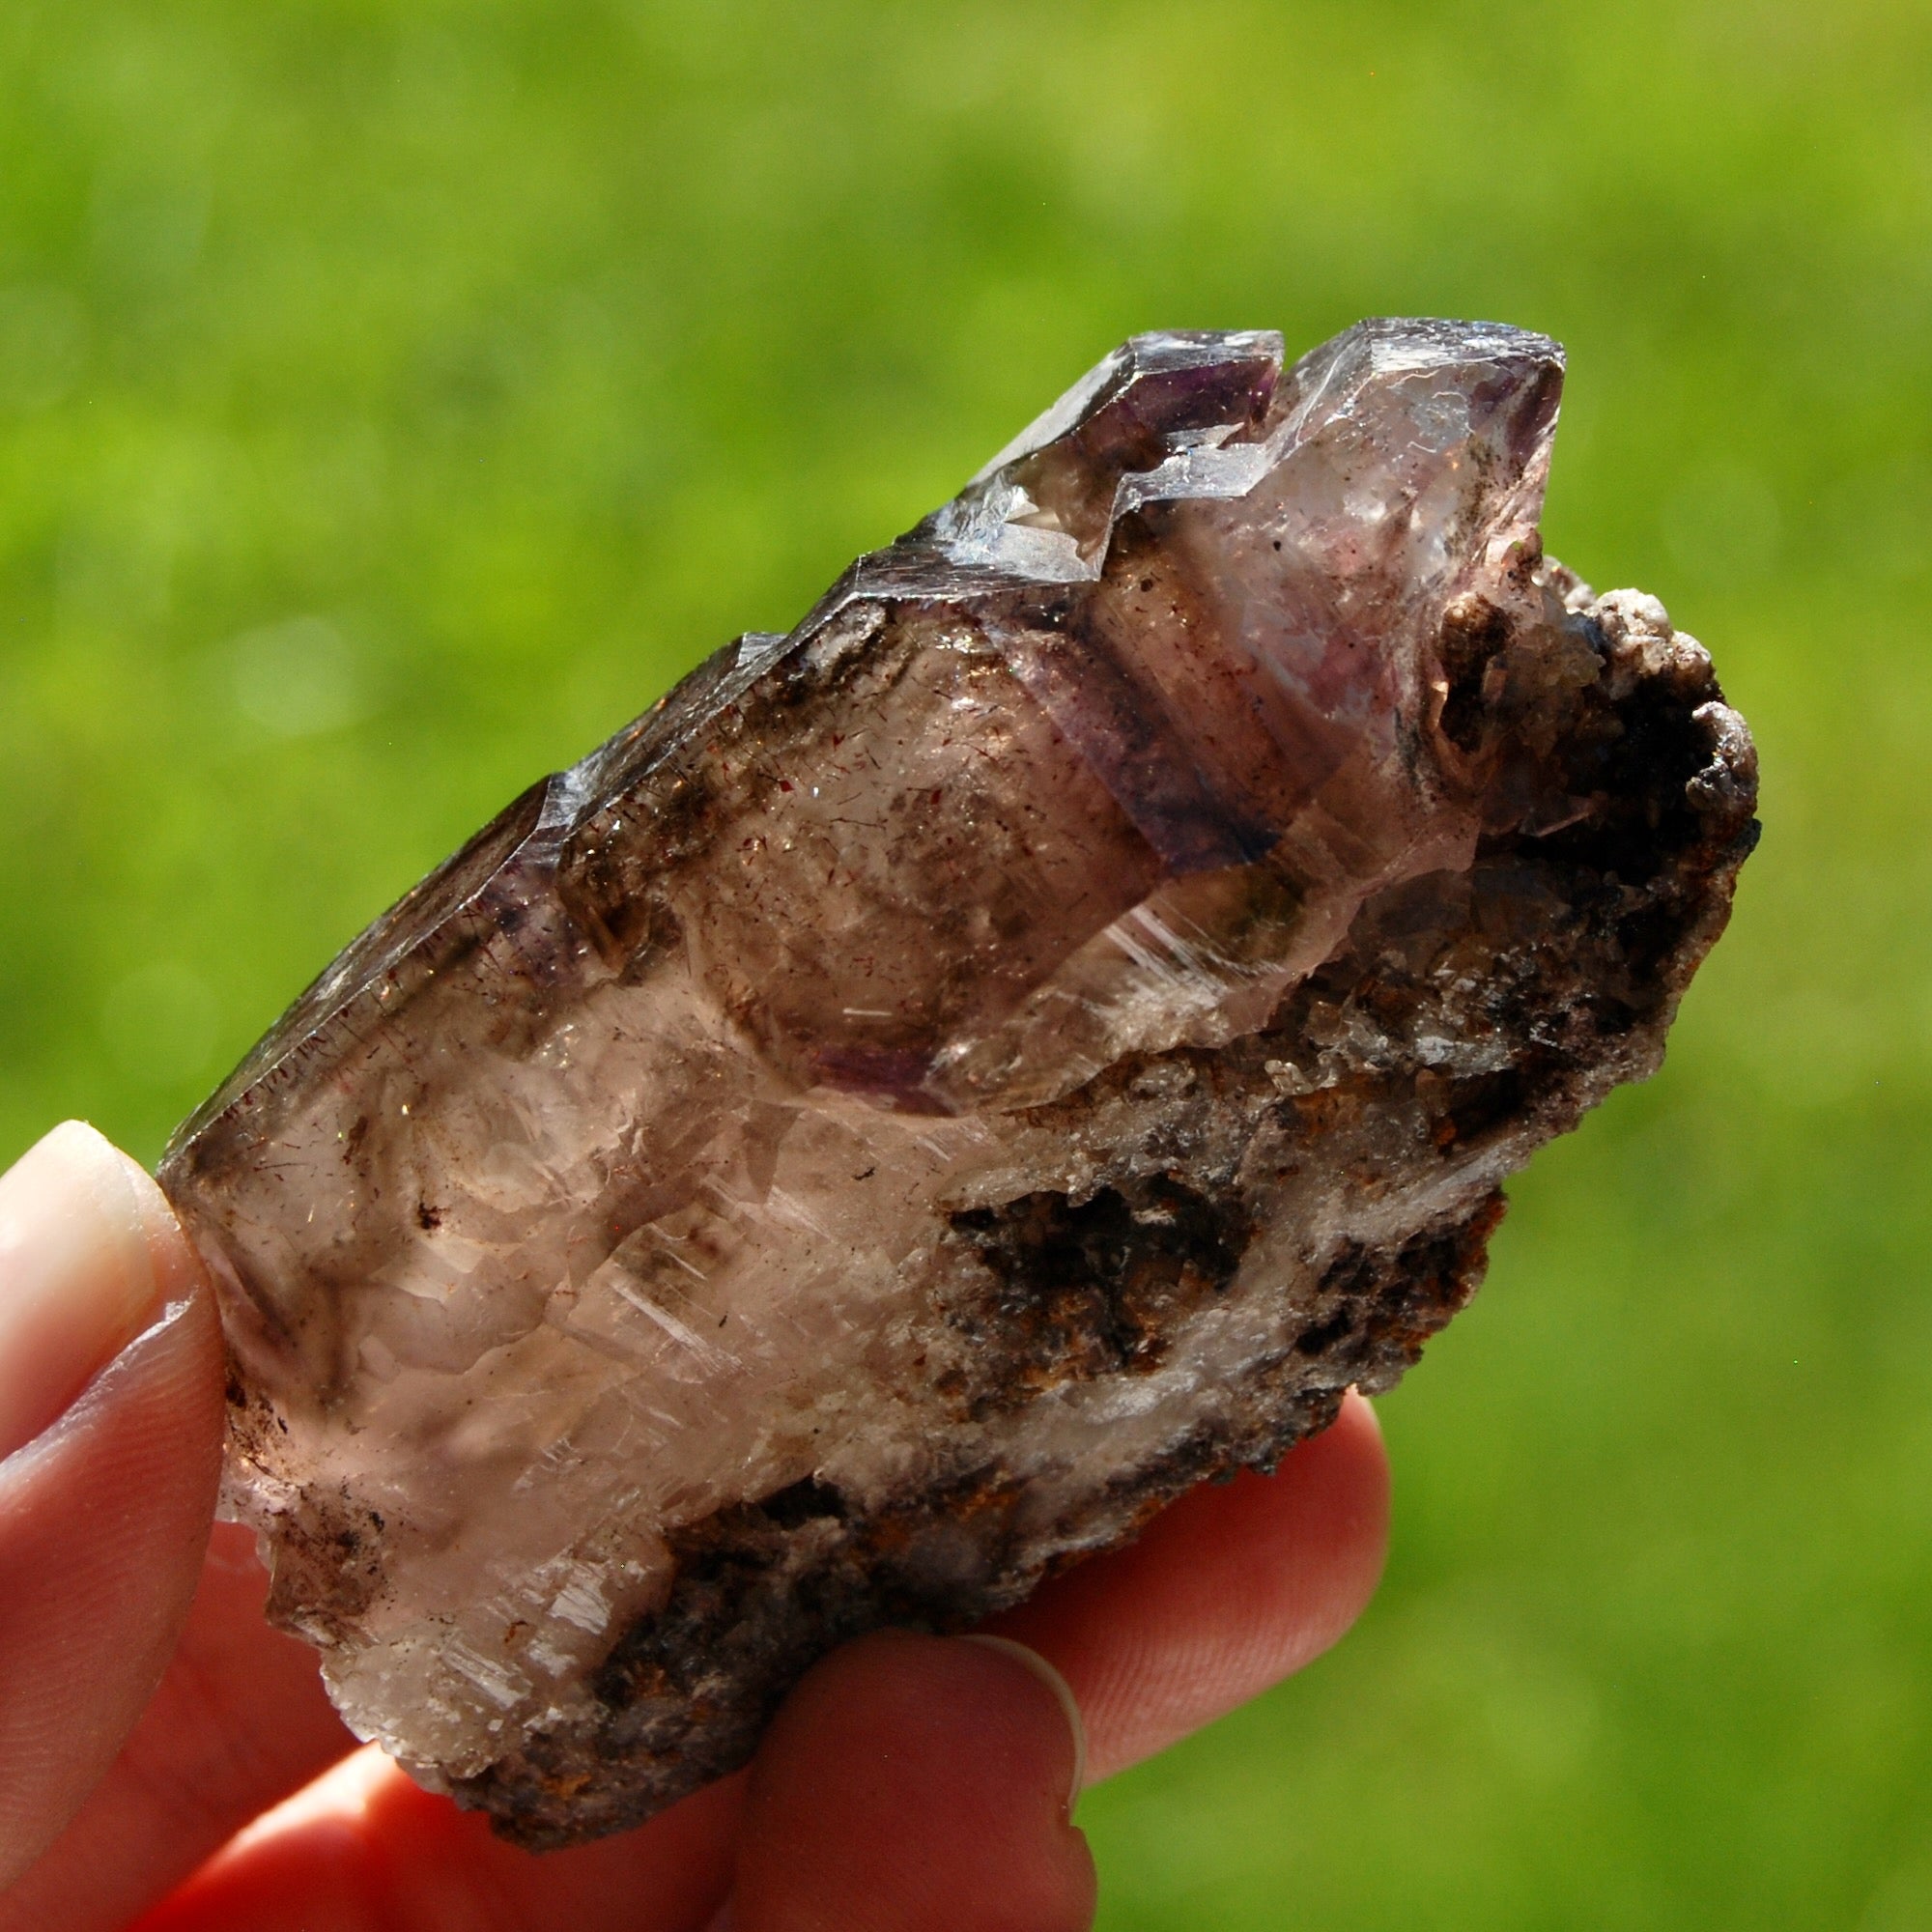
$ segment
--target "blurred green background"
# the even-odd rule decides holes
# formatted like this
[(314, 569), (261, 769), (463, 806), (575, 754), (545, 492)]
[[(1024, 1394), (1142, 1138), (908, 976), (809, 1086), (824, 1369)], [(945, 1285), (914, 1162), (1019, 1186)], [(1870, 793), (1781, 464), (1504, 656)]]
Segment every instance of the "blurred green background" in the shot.
[(911, 524), (1120, 336), (1153, 326), (1279, 326), (1298, 351), (1367, 312), (1495, 316), (1559, 335), (1572, 366), (1547, 526), (1551, 548), (1599, 584), (1640, 582), (1707, 641), (1764, 749), (1766, 839), (1657, 1082), (1615, 1099), (1519, 1182), (1488, 1289), (1383, 1411), (1399, 1467), (1396, 1548), (1383, 1595), (1344, 1647), (1280, 1691), (1086, 1802), (1111, 1928), (1932, 1926), (1932, 1302), (1924, 1291), (1932, 1080), (1932, 675), (1924, 639), (1932, 508), (1932, 9), (1882, 0), (1721, 5), (1063, 4), (594, 0), (8, 0), (0, 10), (0, 1159), (66, 1114), (85, 1114), (144, 1156), (343, 940), (533, 776), (577, 756), (737, 629), (786, 628), (847, 559)]

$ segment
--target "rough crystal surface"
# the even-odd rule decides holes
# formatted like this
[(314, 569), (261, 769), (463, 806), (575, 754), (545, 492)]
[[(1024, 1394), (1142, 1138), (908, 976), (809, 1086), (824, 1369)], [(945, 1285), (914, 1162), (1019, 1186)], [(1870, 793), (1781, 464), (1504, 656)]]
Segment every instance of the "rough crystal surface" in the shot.
[(538, 1847), (625, 1827), (742, 1760), (786, 1686), (827, 1646), (882, 1621), (955, 1629), (1015, 1600), (1203, 1476), (1275, 1458), (1331, 1418), (1346, 1386), (1388, 1387), (1476, 1285), (1503, 1177), (1615, 1083), (1652, 1070), (1681, 989), (1720, 929), (1753, 831), (1754, 753), (1699, 647), (1637, 592), (1599, 598), (1542, 554), (1536, 528), (1562, 377), (1555, 344), (1502, 326), (1383, 320), (1357, 326), (1287, 369), (1274, 333), (1157, 333), (1126, 343), (915, 531), (855, 564), (792, 634), (742, 638), (575, 769), (538, 784), (349, 948), (175, 1139), (161, 1175), (217, 1277), (235, 1366), (227, 1500), (272, 1554), (272, 1614), (321, 1646), (330, 1690), (354, 1727)]

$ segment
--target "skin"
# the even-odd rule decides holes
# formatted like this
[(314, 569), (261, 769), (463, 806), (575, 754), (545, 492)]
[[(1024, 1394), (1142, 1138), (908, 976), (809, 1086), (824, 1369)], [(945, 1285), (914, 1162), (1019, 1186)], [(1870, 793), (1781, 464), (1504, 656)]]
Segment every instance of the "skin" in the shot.
[(313, 1653), (262, 1621), (265, 1580), (243, 1533), (211, 1524), (223, 1406), (219, 1333), (197, 1262), (153, 1182), (90, 1130), (69, 1123), (0, 1180), (0, 1932), (1080, 1932), (1094, 1913), (1094, 1867), (1071, 1816), (1074, 1789), (1147, 1757), (1298, 1668), (1339, 1638), (1375, 1590), (1385, 1549), (1389, 1479), (1370, 1406), (1352, 1395), (1334, 1428), (1295, 1450), (1272, 1478), (1250, 1475), (1184, 1496), (1130, 1547), (1075, 1569), (993, 1628), (1002, 1643), (879, 1633), (824, 1659), (790, 1694), (749, 1770), (697, 1794), (636, 1833), (540, 1860), (513, 1849), (348, 1736), (321, 1692)]

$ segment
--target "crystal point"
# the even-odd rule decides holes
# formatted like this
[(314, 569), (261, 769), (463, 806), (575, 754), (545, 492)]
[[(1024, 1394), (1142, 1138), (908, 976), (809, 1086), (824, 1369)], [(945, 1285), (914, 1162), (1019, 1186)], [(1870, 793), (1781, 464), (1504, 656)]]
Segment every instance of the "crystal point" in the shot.
[(1388, 1387), (1477, 1284), (1503, 1177), (1615, 1083), (1652, 1069), (1683, 986), (1720, 929), (1754, 830), (1755, 756), (1702, 651), (1637, 592), (1601, 598), (1543, 556), (1537, 528), (1563, 369), (1548, 339), (1496, 325), (1376, 320), (1286, 366), (1272, 332), (1146, 334), (1118, 349), (932, 517), (853, 566), (790, 635), (744, 637), (578, 766), (532, 788), (346, 951), (174, 1140), (161, 1176), (215, 1275), (236, 1371), (226, 1496), (272, 1557), (271, 1615), (322, 1647), (329, 1690), (352, 1725), (530, 1845), (564, 1844), (631, 1824), (744, 1759), (784, 1689), (828, 1646), (883, 1622), (956, 1630), (1025, 1596), (1048, 1571), (1119, 1541), (1194, 1480), (1277, 1457), (1331, 1418), (1347, 1386)]

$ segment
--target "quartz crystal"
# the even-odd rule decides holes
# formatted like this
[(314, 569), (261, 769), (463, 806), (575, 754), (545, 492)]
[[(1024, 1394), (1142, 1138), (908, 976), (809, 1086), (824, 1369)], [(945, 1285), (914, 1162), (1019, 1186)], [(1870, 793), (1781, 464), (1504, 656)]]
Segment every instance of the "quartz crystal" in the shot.
[(529, 1846), (554, 1846), (628, 1826), (745, 1759), (784, 1690), (828, 1647), (878, 1624), (959, 1630), (1134, 1529), (1197, 1479), (1275, 1461), (1331, 1419), (1348, 1385), (1386, 1389), (1476, 1286), (1505, 1175), (1614, 1084), (1653, 1070), (1681, 989), (1721, 928), (1754, 829), (1755, 755), (1702, 650), (1641, 593), (1599, 597), (1542, 554), (1537, 526), (1562, 376), (1554, 342), (1495, 325), (1380, 320), (1356, 326), (1287, 369), (1273, 332), (1151, 333), (1114, 352), (933, 516), (849, 570), (791, 634), (744, 636), (580, 765), (535, 785), (343, 953), (174, 1140), (160, 1174), (216, 1279), (233, 1360), (226, 1507), (263, 1534), (274, 1618), (321, 1647), (329, 1691), (354, 1728)]

